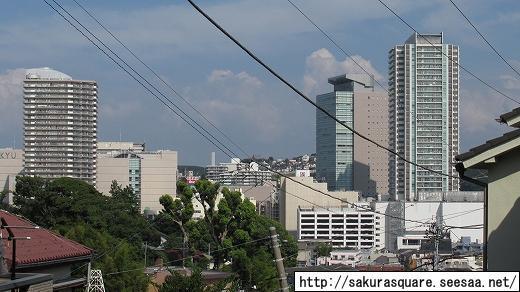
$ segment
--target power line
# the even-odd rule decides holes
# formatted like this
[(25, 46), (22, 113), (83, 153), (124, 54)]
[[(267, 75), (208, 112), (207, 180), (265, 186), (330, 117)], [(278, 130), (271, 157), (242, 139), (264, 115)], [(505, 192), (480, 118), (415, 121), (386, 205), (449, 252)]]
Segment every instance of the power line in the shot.
[[(464, 259), (469, 257), (473, 257), (477, 256), (482, 255), (481, 253), (478, 253), (469, 255), (462, 256), (454, 255), (448, 256), (443, 259), (439, 260), (438, 264), (446, 261), (450, 259)], [(422, 267), (429, 265), (433, 265), (433, 262), (428, 262), (418, 266), (411, 270), (412, 271), (414, 271)], [(432, 258), (427, 258), (430, 259)]]
[(501, 58), (503, 62), (504, 62), (519, 76), (520, 76), (520, 72), (511, 65), (502, 55), (486, 38), (471, 21), (464, 13), (454, 2), (453, 0), (449, 0), (452, 4), (460, 13), (473, 28), (479, 35), (486, 44)]
[[(332, 119), (346, 128), (361, 138), (393, 154), (397, 157), (406, 162), (415, 166), (436, 174), (452, 178), (458, 179), (458, 177), (434, 170), (428, 168), (411, 161), (400, 155), (396, 152), (370, 139), (347, 125), (318, 105), (275, 71), (260, 59), (223, 28), (191, 0), (187, 0), (192, 6), (214, 26), (219, 30), (238, 46), (253, 59), (278, 79), (290, 88), (309, 103)], [(359, 206), (316, 189), (306, 185), (287, 176), (279, 172), (266, 167), (270, 170), (308, 188), (345, 203), (360, 208)], [(390, 217), (396, 217), (397, 219), (401, 219), (418, 223), (423, 223), (394, 216), (382, 213), (381, 214)], [(472, 226), (464, 226), (464, 228), (474, 227)], [(455, 229), (460, 227), (451, 226)]]
[(221, 130), (210, 120), (202, 113), (197, 109), (182, 95), (171, 85), (167, 82), (153, 69), (148, 65), (138, 56), (126, 45), (113, 33), (97, 18), (95, 16), (76, 0), (73, 0), (77, 5), (99, 25), (113, 38), (122, 46), (136, 59), (143, 65), (157, 78), (166, 86), (176, 95), (181, 99), (192, 109), (197, 113), (208, 123), (224, 137), (238, 149), (245, 154), (246, 152), (238, 145), (227, 135)]
[[(220, 249), (212, 250), (212, 252), (218, 252), (230, 249), (236, 247), (244, 245), (261, 241), (271, 239), (271, 237), (270, 236), (262, 238), (248, 241)], [(195, 255), (191, 255), (193, 256), (189, 256), (178, 259), (163, 263), (163, 265), (165, 265), (181, 261), (195, 257)], [(110, 273), (105, 274), (105, 276), (129, 272), (132, 271), (141, 270), (144, 268), (135, 268), (137, 269), (132, 269), (121, 271)]]
[[(101, 40), (79, 21), (61, 5), (55, 0), (51, 0), (58, 6), (77, 23), (84, 29), (119, 60), (125, 65), (133, 72), (139, 76), (146, 84), (151, 87), (157, 92), (172, 105), (189, 120), (194, 123), (205, 132), (214, 140), (219, 143), (222, 147), (231, 153), (234, 154), (232, 150), (231, 150), (225, 145), (217, 139), (209, 132), (196, 121), (192, 118), (178, 106), (169, 98), (164, 94), (155, 86), (152, 84), (138, 72), (111, 49)], [(184, 119), (179, 113), (176, 114), (189, 124), (192, 125)], [(218, 148), (222, 151), (222, 148)], [(194, 129), (196, 127), (192, 126)], [(216, 146), (213, 142), (212, 144)], [(46, 0), (43, 1), (47, 2)]]
[[(166, 106), (211, 143), (224, 153), (230, 157), (233, 157), (217, 145), (197, 128), (178, 113), (163, 100), (154, 92), (143, 83), (89, 37), (66, 17), (47, 1), (43, 0), (50, 7), (101, 51), (121, 69), (130, 76), (157, 99)], [(177, 108), (179, 108), (169, 99), (158, 89), (149, 82), (123, 60), (114, 52), (67, 11), (67, 10), (54, 0), (51, 0), (55, 3), (70, 16), (113, 54), (148, 84), (154, 88), (161, 95)], [(298, 181), (282, 173), (264, 165), (265, 168), (272, 172), (284, 177), (305, 187), (327, 196), (341, 201), (344, 203), (360, 209), (371, 211), (371, 209), (357, 205), (346, 200), (336, 197)], [(300, 92), (299, 91), (264, 64), (263, 65), (287, 84), (310, 102), (314, 104), (311, 100)], [(415, 221), (379, 212), (375, 212), (381, 215), (407, 221), (424, 224), (424, 222)], [(219, 140), (210, 134), (213, 138), (227, 149), (233, 154), (235, 153), (230, 150)], [(390, 150), (372, 141), (373, 143), (384, 149)], [(335, 118), (323, 109), (320, 109), (333, 118)], [(363, 136), (360, 136), (368, 141), (372, 140)], [(193, 121), (190, 116), (183, 112), (189, 119)], [(201, 125), (195, 122), (195, 124), (205, 130)], [(349, 128), (347, 125), (343, 124), (345, 127)], [(360, 134), (352, 130), (355, 133)], [(341, 122), (336, 119), (336, 121)]]
[(227, 37), (244, 51), (248, 55), (273, 75), (297, 94), (317, 109), (359, 137), (392, 154), (407, 163), (438, 175), (459, 179), (459, 177), (444, 173), (441, 171), (434, 170), (418, 164), (403, 157), (395, 151), (388, 148), (360, 133), (337, 118), (304, 94), (288, 81), (276, 72), (234, 37), (222, 27), (198, 6), (191, 0), (187, 0), (196, 10)]
[[(367, 74), (372, 76), (373, 78), (373, 74), (369, 72), (353, 58), (352, 53), (348, 52), (341, 46), (326, 32), (319, 26), (306, 14), (296, 5), (291, 0), (287, 0), (291, 5), (315, 27), (338, 49), (342, 52), (349, 58), (360, 68)], [(388, 92), (388, 89), (382, 85), (379, 81), (374, 78), (373, 79), (381, 88), (387, 92)]]
[(520, 101), (513, 98), (501, 91), (473, 73), (468, 69), (467, 69), (448, 55), (438, 48), (427, 38), (426, 38), (407, 22), (399, 15), (386, 4), (381, 0), (377, 0), (393, 14), (402, 22), (411, 29), (418, 35), (428, 42), (432, 47), (436, 49), (436, 51), (441, 53), (445, 56), (452, 62), (456, 64), (461, 69), (485, 85), (489, 88), (498, 93), (504, 97), (520, 105)]
[[(104, 54), (111, 60), (122, 70), (130, 76), (158, 100), (172, 111), (195, 130), (200, 134), (207, 140), (221, 151), (227, 155), (230, 155), (223, 149), (218, 145), (216, 145), (214, 141), (209, 138), (196, 127), (192, 124), (184, 117), (174, 109), (170, 106), (154, 92), (129, 71), (109, 54), (81, 30), (60, 12), (46, 0), (42, 0), (72, 26), (86, 38)], [(70, 15), (67, 10), (60, 5), (54, 0), (51, 0), (54, 2)], [(165, 97), (172, 104), (182, 112), (172, 101)], [(138, 74), (146, 83), (151, 84), (139, 74)], [(111, 51), (117, 58), (121, 59), (117, 54)], [(76, 18), (75, 20), (83, 27), (84, 27)], [(134, 72), (136, 71), (129, 66)], [(155, 90), (160, 92), (156, 87)], [(185, 112), (184, 114), (189, 117)], [(88, 32), (93, 35), (90, 31)], [(107, 46), (103, 44), (105, 47)], [(199, 127), (198, 123), (196, 123)]]

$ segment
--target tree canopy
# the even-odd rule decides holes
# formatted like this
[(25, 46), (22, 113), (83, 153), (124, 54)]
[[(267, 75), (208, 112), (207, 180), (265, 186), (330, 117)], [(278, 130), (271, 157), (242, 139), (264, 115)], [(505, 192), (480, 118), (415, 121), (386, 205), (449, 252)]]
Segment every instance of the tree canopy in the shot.
[(138, 199), (131, 188), (121, 186), (113, 182), (109, 197), (101, 194), (91, 185), (78, 179), (68, 178), (60, 178), (51, 180), (42, 178), (21, 176), (16, 178), (16, 191), (14, 195), (15, 212), (43, 227), (53, 230), (67, 237), (95, 250), (93, 267), (102, 270), (105, 275), (104, 280), (107, 291), (144, 291), (149, 283), (147, 276), (140, 270), (108, 275), (117, 272), (142, 268), (144, 256), (142, 247), (144, 241), (158, 244), (160, 239), (159, 234), (140, 213)]
[[(285, 266), (294, 266), (296, 262), (294, 255), (297, 251), (296, 241), (285, 231), (279, 223), (257, 213), (254, 205), (247, 199), (243, 199), (241, 192), (231, 190), (206, 180), (199, 180), (189, 192), (182, 183), (179, 189), (183, 191), (177, 199), (161, 197), (161, 203), (169, 214), (175, 209), (182, 210), (181, 206), (194, 206), (186, 201), (192, 195), (204, 208), (204, 218), (197, 221), (192, 219), (181, 221), (187, 235), (187, 244), (191, 252), (200, 251), (208, 252), (211, 245), (211, 254), (214, 264), (213, 268), (233, 272), (238, 276), (241, 288), (249, 291), (253, 287), (261, 291), (277, 290), (276, 269), (270, 245), (270, 238), (269, 227), (273, 226), (277, 229), (281, 243), (282, 256), (286, 257), (284, 262)], [(170, 218), (172, 224), (179, 226), (180, 217), (176, 219)], [(183, 212), (177, 212), (179, 217)]]

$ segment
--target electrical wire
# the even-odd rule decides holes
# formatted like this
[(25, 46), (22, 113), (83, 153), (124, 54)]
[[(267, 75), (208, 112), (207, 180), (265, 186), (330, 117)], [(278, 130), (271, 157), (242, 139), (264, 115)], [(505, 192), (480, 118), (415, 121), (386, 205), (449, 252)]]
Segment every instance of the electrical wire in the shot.
[[(180, 116), (176, 111), (169, 106), (159, 97), (125, 68), (91, 39), (69, 20), (48, 2), (45, 0), (43, 1), (48, 5), (77, 30), (86, 38), (92, 43), (110, 59), (119, 66), (122, 70), (128, 74), (156, 98), (166, 105), (169, 109), (175, 113)], [(264, 166), (270, 171), (293, 181), (303, 186), (311, 189), (317, 192), (338, 200), (356, 207), (363, 208), (355, 204), (330, 195), (319, 190), (317, 190), (300, 182), (295, 180), (288, 176), (280, 172), (273, 170), (269, 167)], [(186, 122), (200, 134), (209, 141), (220, 150), (227, 155), (231, 157), (229, 154), (217, 145), (210, 139), (201, 132), (197, 128), (187, 121), (188, 120), (182, 119)], [(404, 218), (393, 216), (379, 212), (374, 212), (385, 216), (392, 217), (402, 220), (409, 221)], [(118, 59), (122, 60), (117, 54), (110, 50)], [(64, 8), (53, 0), (57, 4), (65, 11), (70, 15)], [(85, 28), (78, 20), (74, 18), (81, 26)], [(424, 224), (424, 222), (411, 221), (414, 222)], [(373, 210), (365, 208), (365, 210), (369, 211)], [(160, 92), (157, 88), (153, 87), (159, 92)], [(221, 143), (217, 138), (216, 140)], [(90, 31), (88, 32), (93, 35)], [(96, 36), (95, 38), (99, 40)], [(108, 48), (105, 44), (104, 46)], [(149, 84), (151, 83), (145, 81)], [(171, 104), (173, 102), (170, 100)], [(201, 127), (198, 123), (197, 125)]]
[[(230, 153), (234, 154), (234, 152), (216, 138), (196, 121), (193, 119), (179, 107), (169, 98), (164, 94), (158, 88), (152, 84), (117, 54), (87, 28), (66, 9), (60, 4), (55, 0), (51, 0), (59, 7), (68, 15), (94, 38), (104, 47), (134, 73), (142, 79), (146, 84), (152, 88), (157, 92), (166, 100), (177, 109), (180, 113), (174, 111), (177, 115), (187, 123), (194, 129), (203, 135), (200, 131), (201, 128), (203, 131), (213, 139), (212, 140), (206, 137), (213, 145), (217, 146), (219, 150), (228, 155), (228, 153), (221, 148), (225, 148)], [(122, 68), (126, 72), (131, 75), (121, 64), (116, 61), (109, 55), (104, 51), (102, 51)], [(187, 119), (197, 125), (200, 129), (198, 129), (185, 119)], [(214, 143), (213, 140), (215, 141), (220, 144), (220, 147)], [(131, 76), (135, 79), (137, 78), (134, 75)], [(146, 89), (151, 91), (147, 86)], [(167, 105), (172, 111), (173, 109)], [(67, 19), (66, 19), (69, 23), (71, 22)], [(74, 26), (77, 30), (79, 29), (75, 26)], [(43, 0), (47, 3), (47, 0)], [(161, 99), (162, 103), (164, 101)], [(80, 31), (82, 34), (84, 33)]]
[[(254, 240), (247, 241), (242, 243), (219, 249), (213, 250), (211, 251), (214, 252), (219, 252), (233, 248), (244, 245), (254, 243), (265, 240), (268, 240), (272, 238), (269, 236), (267, 237), (266, 237)], [(143, 267), (145, 268), (139, 268), (121, 271), (109, 273), (105, 274), (105, 276), (117, 274), (124, 273), (132, 271), (141, 270), (142, 270), (148, 267)], [(196, 255), (191, 255), (193, 256), (189, 256), (174, 260), (163, 263), (163, 265), (165, 265), (177, 262), (184, 261), (184, 260), (193, 258)], [(157, 266), (150, 266), (153, 267), (159, 267)]]
[[(361, 69), (367, 74), (370, 76), (373, 76), (373, 73), (368, 72), (362, 65), (353, 58), (352, 53), (349, 52), (339, 45), (337, 41), (336, 41), (326, 32), (319, 26), (292, 1), (291, 0), (287, 0), (295, 9), (299, 11), (299, 13), (303, 16), (317, 29), (338, 49), (346, 56), (352, 61)], [(381, 88), (387, 92), (388, 92), (388, 89), (384, 86), (377, 80), (374, 77), (374, 80)]]
[(126, 45), (109, 29), (96, 17), (87, 9), (76, 0), (73, 0), (83, 11), (99, 25), (114, 39), (132, 55), (136, 59), (144, 66), (158, 79), (166, 86), (176, 95), (181, 99), (192, 109), (206, 121), (210, 125), (238, 149), (245, 154), (245, 150), (234, 142), (230, 137), (221, 130), (210, 120), (202, 113), (196, 108), (182, 95), (171, 85), (167, 82), (153, 69), (147, 64)]
[[(318, 105), (289, 82), (276, 72), (253, 53), (222, 27), (206, 13), (196, 4), (191, 0), (187, 0), (192, 6), (197, 11), (214, 26), (252, 58), (274, 76), (313, 106), (338, 123), (352, 132), (359, 137), (393, 154), (402, 160), (410, 164), (436, 174), (452, 178), (459, 179), (459, 177), (451, 175), (438, 171), (430, 169), (411, 161), (400, 155), (396, 152), (384, 146), (360, 133), (344, 123)], [(279, 172), (266, 167), (269, 170), (274, 172), (308, 188), (340, 201), (353, 206), (357, 205), (347, 201), (330, 195), (324, 192), (315, 189), (291, 178)], [(396, 217), (391, 215), (380, 213), (383, 215), (390, 217)], [(403, 219), (407, 221), (412, 221), (414, 220), (409, 220)], [(419, 224), (424, 222), (415, 222)], [(396, 218), (400, 220), (404, 218)]]
[(507, 66), (519, 76), (520, 76), (520, 72), (511, 65), (502, 55), (487, 39), (478, 29), (472, 22), (465, 14), (455, 3), (453, 0), (450, 0), (451, 3), (460, 13), (473, 28), (479, 35), (482, 39), (502, 60)]
[(382, 0), (378, 0), (380, 3), (407, 26), (414, 31), (417, 35), (421, 37), (425, 40), (434, 48), (436, 48), (436, 51), (441, 53), (448, 58), (451, 62), (455, 63), (458, 67), (488, 87), (502, 96), (520, 105), (520, 101), (513, 98), (501, 91), (473, 73), (468, 69), (467, 69), (459, 63), (451, 58), (450, 56), (445, 53), (436, 46), (428, 39), (421, 34), (392, 9), (386, 4)]
[(343, 122), (327, 111), (316, 103), (270, 67), (228, 32), (191, 0), (187, 0), (194, 8), (196, 10), (214, 26), (239, 47), (248, 55), (264, 68), (298, 95), (317, 109), (350, 131), (357, 136), (392, 154), (403, 161), (422, 169), (438, 175), (458, 179), (459, 177), (444, 173), (441, 171), (434, 170), (418, 164), (404, 157), (395, 151), (375, 141), (354, 129)]

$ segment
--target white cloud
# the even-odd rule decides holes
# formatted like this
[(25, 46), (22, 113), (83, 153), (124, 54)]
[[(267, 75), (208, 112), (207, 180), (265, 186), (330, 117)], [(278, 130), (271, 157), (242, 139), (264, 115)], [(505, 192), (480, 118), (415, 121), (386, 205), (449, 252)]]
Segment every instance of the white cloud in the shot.
[(104, 119), (115, 120), (127, 118), (131, 116), (141, 109), (142, 106), (140, 101), (136, 100), (128, 100), (128, 99), (123, 102), (119, 101), (112, 101), (108, 103), (105, 102), (99, 106), (100, 112), (100, 118)]
[(15, 135), (15, 133), (21, 132), (22, 121), (23, 89), (23, 81), (25, 77), (25, 69), (18, 68), (20, 69), (9, 70), (0, 76), (0, 132), (4, 135)]
[(513, 76), (508, 74), (505, 74), (500, 76), (500, 79), (503, 83), (504, 88), (508, 89), (509, 90), (520, 90), (520, 81), (517, 76)]
[(494, 120), (500, 116), (500, 115), (511, 110), (513, 107), (511, 103), (495, 93), (488, 92), (487, 94), (477, 90), (463, 90), (461, 91), (460, 120), (460, 126), (462, 134), (468, 139), (472, 136), (483, 137), (491, 137), (496, 134), (497, 129), (507, 130), (507, 127), (503, 127)]
[(256, 77), (252, 76), (246, 72), (243, 71), (239, 73), (235, 74), (229, 70), (213, 70), (208, 78), (209, 83), (226, 82), (224, 81), (231, 82), (237, 82), (244, 83), (240, 86), (252, 86), (256, 88), (260, 87), (264, 84)]
[(202, 111), (209, 119), (226, 132), (233, 134), (244, 139), (250, 139), (257, 142), (268, 143), (273, 141), (282, 134), (283, 130), (282, 115), (280, 109), (275, 106), (272, 102), (274, 98), (270, 98), (269, 89), (256, 77), (244, 71), (235, 73), (230, 70), (222, 70), (218, 69), (211, 72), (205, 85), (189, 90), (188, 94), (192, 97), (197, 97), (194, 105)]
[(327, 90), (327, 80), (331, 77), (342, 74), (366, 74), (359, 66), (363, 67), (368, 72), (374, 75), (375, 80), (382, 80), (383, 78), (381, 74), (372, 66), (371, 62), (358, 55), (352, 56), (352, 58), (346, 58), (343, 60), (337, 60), (336, 57), (325, 48), (314, 51), (311, 55), (306, 58), (306, 63), (304, 79), (304, 92), (308, 94), (313, 94)]
[(234, 75), (233, 74), (230, 70), (213, 70), (208, 78), (208, 81), (211, 82), (215, 82), (221, 80), (226, 79)]

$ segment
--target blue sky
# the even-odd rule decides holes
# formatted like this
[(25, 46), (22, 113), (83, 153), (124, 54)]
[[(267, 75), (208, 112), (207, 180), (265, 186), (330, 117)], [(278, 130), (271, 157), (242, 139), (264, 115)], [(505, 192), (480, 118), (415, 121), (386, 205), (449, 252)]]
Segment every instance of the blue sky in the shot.
[[(314, 152), (314, 109), (252, 61), (191, 8), (186, 1), (94, 1), (78, 0), (99, 18), (130, 47), (247, 152), (260, 156), (286, 157)], [(174, 117), (143, 89), (121, 71), (42, 1), (19, 0), (3, 3), (0, 15), (0, 147), (21, 146), (23, 133), (21, 83), (24, 68), (51, 67), (79, 79), (97, 80), (99, 85), (98, 140), (145, 141), (149, 149), (177, 149), (181, 164), (208, 164), (211, 151), (217, 150), (178, 118)], [(280, 73), (309, 95), (330, 91), (327, 78), (336, 74), (358, 72), (358, 68), (333, 46), (285, 0), (245, 1), (197, 1), (206, 11)], [(355, 1), (293, 1), (335, 38), (339, 43), (385, 82), (387, 74), (387, 53), (392, 46), (404, 42), (412, 32), (375, 0)], [(461, 64), (483, 79), (520, 101), (520, 79), (482, 41), (448, 1), (385, 1), (421, 32), (444, 32), (445, 42), (459, 45), (461, 49)], [(493, 121), (501, 113), (510, 110), (516, 106), (461, 71), (461, 152), (509, 129)], [(457, 4), (515, 67), (520, 70), (520, 1), (498, 1), (456, 0)], [(152, 80), (152, 76), (111, 39), (70, 0), (59, 0), (65, 7)], [(217, 153), (218, 161), (228, 160), (223, 153)]]

